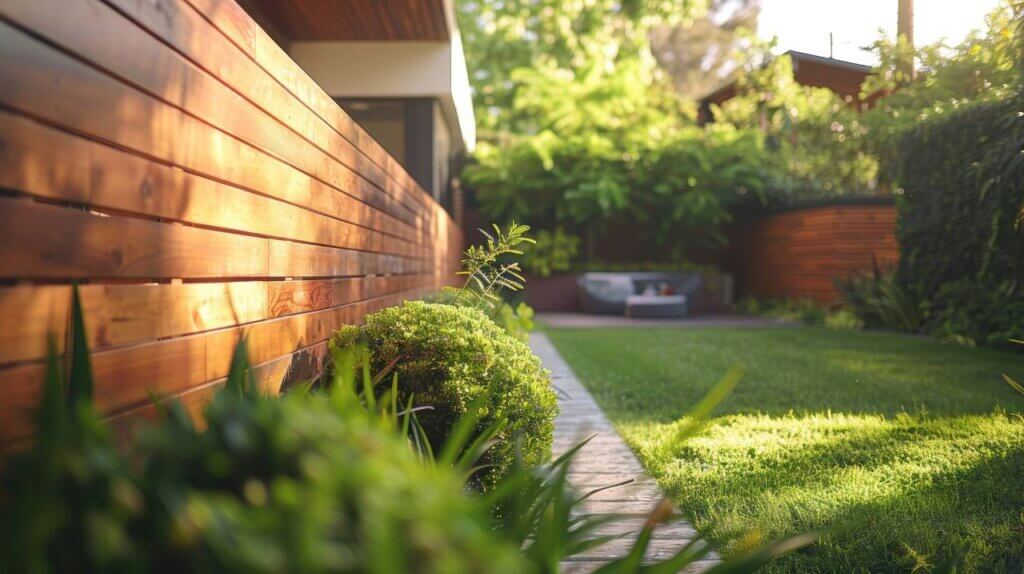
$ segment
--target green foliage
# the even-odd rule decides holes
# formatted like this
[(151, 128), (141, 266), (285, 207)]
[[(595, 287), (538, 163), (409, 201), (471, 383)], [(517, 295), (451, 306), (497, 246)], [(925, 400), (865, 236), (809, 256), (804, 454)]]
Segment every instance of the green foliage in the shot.
[(652, 85), (653, 62), (633, 58), (608, 69), (595, 63), (573, 70), (542, 67), (516, 72), (523, 85), (517, 94), (515, 108), (529, 114), (534, 127), (528, 132), (511, 136), (498, 144), (482, 142), (475, 155), (476, 162), (464, 170), (465, 181), (476, 189), (483, 213), (498, 221), (520, 220), (551, 229), (556, 223), (597, 225), (599, 219), (627, 209), (631, 185), (637, 170), (636, 163), (655, 142), (673, 135), (684, 118), (677, 101), (663, 84)]
[(523, 289), (524, 279), (517, 261), (508, 261), (509, 257), (524, 254), (519, 247), (523, 244), (532, 244), (536, 242), (526, 235), (530, 227), (512, 222), (505, 232), (497, 225), (493, 225), (494, 235), (480, 229), (487, 239), (483, 245), (474, 245), (465, 250), (462, 262), (463, 268), (457, 273), (467, 277), (463, 287), (457, 292), (456, 301), (460, 301), (464, 298), (474, 300), (479, 304), (493, 305), (500, 301), (500, 295), (503, 290), (516, 291)]
[(33, 448), (5, 463), (3, 482), (6, 495), (0, 504), (0, 572), (150, 572), (417, 571), (521, 571), (526, 567), (517, 548), (494, 539), (481, 508), (463, 496), (457, 475), (423, 466), (396, 435), (336, 392), (330, 399), (297, 392), (280, 400), (258, 394), (248, 363), (244, 342), (237, 347), (226, 382), (205, 411), (206, 429), (199, 431), (179, 403), (172, 404), (156, 427), (146, 429), (130, 460), (119, 453), (92, 406), (92, 375), (81, 307), (76, 289), (73, 307), (72, 357), (66, 389), (56, 353), (51, 349), (45, 395), (37, 419), (39, 431)]
[(792, 62), (789, 56), (772, 57), (766, 53), (760, 57), (752, 56), (748, 69), (737, 80), (737, 95), (715, 110), (716, 120), (746, 130), (763, 133), (767, 152), (762, 154), (770, 179), (768, 189), (772, 200), (783, 203), (801, 199), (875, 194), (877, 185), (878, 159), (864, 151), (868, 130), (857, 111), (830, 89), (800, 85), (794, 79)]
[[(499, 420), (474, 439), (479, 418), (473, 413), (459, 419), (439, 454), (404, 445), (416, 411), (399, 407), (396, 376), (389, 390), (379, 396), (375, 387), (387, 377), (393, 364), (372, 376), (365, 348), (334, 352), (335, 378), (327, 395), (293, 391), (280, 400), (259, 394), (243, 340), (235, 350), (227, 380), (204, 411), (205, 430), (198, 430), (180, 403), (161, 408), (162, 421), (146, 429), (130, 463), (114, 447), (91, 405), (92, 376), (77, 289), (73, 307), (73, 356), (67, 388), (52, 344), (45, 395), (37, 419), (40, 434), (33, 449), (6, 462), (3, 479), (6, 493), (17, 493), (0, 500), (0, 570), (7, 572), (482, 572), (559, 572), (562, 559), (617, 539), (596, 532), (620, 517), (581, 513), (581, 502), (596, 491), (579, 496), (567, 484), (568, 469), (581, 444), (552, 462), (529, 467), (517, 456), (507, 476), (487, 496), (466, 496), (460, 477), (467, 476), (505, 422)], [(696, 539), (662, 562), (640, 566), (657, 524), (671, 517), (671, 505), (665, 503), (654, 510), (626, 556), (604, 565), (601, 572), (675, 572), (709, 555), (711, 547)], [(799, 536), (713, 568), (712, 572), (750, 571), (778, 554), (811, 541)]]
[(513, 292), (521, 290), (525, 283), (517, 257), (525, 255), (520, 247), (524, 245), (536, 246), (536, 241), (526, 235), (530, 227), (511, 223), (505, 232), (498, 225), (493, 225), (494, 234), (481, 230), (486, 239), (485, 243), (471, 246), (465, 250), (462, 262), (463, 268), (458, 274), (468, 277), (460, 289), (446, 287), (426, 299), (432, 302), (478, 309), (510, 335), (523, 343), (527, 342), (529, 333), (533, 328), (533, 308), (521, 302), (514, 307), (501, 297), (504, 292)]
[(1024, 100), (1020, 96), (1003, 101), (979, 104), (920, 124), (900, 139), (901, 154), (893, 160), (892, 172), (902, 190), (897, 235), (902, 250), (896, 281), (907, 286), (928, 312), (926, 328), (944, 335), (984, 343), (1003, 338), (1024, 336), (1024, 233), (1021, 228), (1020, 212), (1024, 201), (1024, 118)]
[(507, 110), (517, 115), (517, 131), (480, 143), (473, 162), (463, 172), (463, 180), (476, 191), (483, 214), (497, 221), (524, 221), (553, 233), (559, 229), (592, 244), (609, 221), (633, 221), (649, 231), (648, 244), (657, 247), (668, 246), (678, 252), (695, 245), (720, 245), (719, 224), (729, 220), (728, 207), (738, 197), (759, 191), (764, 181), (760, 135), (718, 126), (705, 130), (695, 125), (695, 105), (676, 96), (651, 56), (644, 40), (641, 49), (610, 58), (602, 53), (578, 53), (579, 62), (569, 66), (543, 59), (509, 73), (516, 90), (508, 95)]
[(497, 220), (526, 220), (544, 229), (561, 229), (593, 241), (611, 220), (635, 222), (648, 233), (644, 239), (653, 247), (667, 246), (680, 253), (693, 246), (717, 246), (724, 242), (718, 227), (731, 220), (730, 207), (745, 196), (756, 196), (764, 186), (761, 140), (756, 134), (718, 125), (704, 130), (693, 126), (649, 133), (636, 123), (637, 136), (603, 135), (590, 130), (555, 135), (549, 132), (522, 138), (502, 148), (482, 145), (476, 156), (477, 163), (466, 168), (463, 177), (476, 189), (483, 213)]
[(199, 432), (183, 417), (171, 418), (146, 435), (141, 447), (146, 456), (144, 483), (152, 493), (154, 506), (168, 514), (150, 548), (161, 549), (161, 565), (184, 571), (224, 570), (254, 572), (309, 571), (519, 571), (524, 567), (515, 548), (493, 540), (481, 511), (462, 496), (458, 475), (424, 466), (398, 435), (340, 397), (341, 386), (331, 397), (292, 394), (279, 399), (219, 393), (205, 413), (207, 428)]
[(969, 278), (943, 284), (927, 303), (928, 321), (937, 337), (968, 345), (979, 345), (1008, 346), (1011, 340), (1024, 336), (1024, 298), (1019, 294), (1020, 287), (1009, 282), (987, 287)]
[(524, 252), (522, 263), (526, 271), (540, 277), (549, 277), (554, 271), (566, 271), (570, 269), (572, 260), (577, 254), (580, 241), (578, 237), (567, 233), (561, 228), (557, 228), (553, 231), (541, 230), (536, 235), (536, 244)]
[[(995, 102), (1012, 97), (1020, 87), (1022, 79), (1020, 63), (1023, 55), (1019, 25), (1022, 7), (1019, 2), (1003, 2), (986, 17), (986, 28), (971, 33), (957, 46), (949, 47), (940, 43), (911, 50), (906, 44), (882, 37), (870, 47), (880, 61), (862, 86), (862, 98), (884, 94), (873, 107), (864, 114), (864, 121), (871, 127), (874, 150), (884, 156), (898, 158), (901, 152), (897, 136), (920, 122), (984, 102)], [(901, 73), (900, 62), (913, 57), (921, 71), (912, 83)]]
[(824, 326), (829, 329), (836, 330), (860, 330), (865, 326), (863, 321), (853, 309), (844, 306), (837, 309), (829, 310), (811, 299), (764, 299), (748, 298), (739, 302), (737, 309), (744, 313), (759, 315), (812, 326)]
[(489, 0), (460, 0), (456, 3), (458, 23), (465, 50), (477, 121), (485, 140), (500, 132), (525, 133), (534, 123), (533, 117), (519, 110), (513, 103), (518, 94), (529, 89), (516, 74), (522, 70), (541, 67), (565, 70), (576, 70), (592, 64), (602, 68), (615, 66), (617, 62), (648, 51), (647, 32), (653, 25), (678, 23), (703, 10), (706, 3), (702, 0), (589, 0), (585, 2), (566, 2), (562, 0), (539, 0), (527, 2), (497, 2)]
[(759, 197), (765, 186), (765, 167), (762, 139), (755, 132), (738, 130), (726, 125), (712, 125), (702, 130), (694, 128), (680, 131), (674, 138), (667, 138), (651, 146), (639, 159), (631, 208), (635, 218), (651, 231), (654, 245), (671, 247), (674, 257), (682, 257), (691, 247), (714, 248), (725, 244), (725, 238), (719, 230), (722, 225), (732, 220), (731, 209), (738, 201), (747, 197)]
[[(1022, 79), (1020, 61), (1024, 61), (1020, 31), (1021, 3), (1004, 2), (987, 17), (985, 30), (972, 32), (962, 43), (951, 48), (938, 44), (915, 49), (882, 37), (870, 47), (880, 61), (861, 87), (861, 100), (879, 99), (862, 113), (828, 89), (803, 86), (795, 82), (790, 58), (771, 56), (772, 46), (753, 41), (747, 53), (747, 62), (737, 81), (737, 95), (715, 112), (716, 119), (742, 129), (764, 133), (770, 174), (769, 199), (781, 202), (810, 198), (871, 195), (887, 191), (894, 176), (886, 168), (904, 155), (898, 136), (931, 117), (942, 116), (979, 102), (998, 102), (1011, 97), (1020, 89)], [(900, 64), (910, 58), (917, 60), (920, 73), (913, 83), (904, 75)]]
[[(683, 2), (671, 13), (646, 4), (636, 10), (610, 2), (488, 2), (467, 0), (460, 5), (470, 67), (483, 122), (497, 131), (487, 133), (463, 179), (477, 192), (483, 213), (498, 221), (526, 221), (538, 229), (560, 230), (583, 239), (585, 259), (593, 259), (596, 240), (612, 221), (647, 231), (637, 249), (678, 257), (691, 249), (721, 246), (720, 228), (739, 203), (790, 202), (811, 199), (900, 192), (901, 135), (919, 122), (981, 103), (992, 105), (1012, 97), (1021, 86), (1021, 4), (1007, 1), (988, 17), (986, 28), (954, 47), (926, 46), (912, 54), (907, 46), (880, 40), (873, 46), (881, 62), (862, 87), (862, 96), (878, 102), (860, 113), (856, 107), (864, 102), (845, 101), (827, 89), (797, 85), (789, 57), (772, 57), (770, 47), (752, 40), (737, 82), (738, 94), (715, 111), (716, 125), (703, 129), (694, 124), (694, 102), (676, 96), (652, 58), (646, 37), (652, 29), (666, 30), (665, 17), (677, 22), (701, 14), (705, 2)], [(899, 75), (898, 67), (908, 56), (918, 59), (920, 72), (914, 83)]]
[[(1009, 375), (1005, 374), (1002, 375), (1005, 382), (1019, 394), (1024, 396), (1024, 385), (1022, 385), (1015, 379)], [(1020, 345), (1024, 345), (1024, 340), (1013, 340), (1010, 342)]]
[(774, 318), (813, 325), (821, 325), (826, 319), (826, 310), (822, 305), (810, 299), (764, 299), (748, 298), (741, 301), (737, 306), (739, 311), (750, 314), (761, 315)]
[(868, 327), (915, 333), (921, 331), (924, 325), (924, 317), (922, 306), (913, 293), (898, 282), (894, 274), (883, 274), (876, 270), (873, 275), (857, 275), (842, 279), (836, 282), (846, 301), (860, 320)]
[(734, 66), (743, 59), (751, 29), (756, 30), (761, 7), (760, 0), (709, 0), (707, 8), (703, 13), (694, 15), (692, 21), (676, 26), (658, 25), (649, 32), (651, 49), (660, 66), (671, 76), (675, 88), (682, 97), (694, 99), (702, 98), (720, 88)]
[(476, 298), (461, 297), (458, 289), (446, 287), (439, 292), (424, 299), (429, 302), (473, 308), (480, 310), (498, 326), (511, 336), (524, 343), (528, 342), (529, 334), (534, 328), (534, 309), (522, 301), (514, 305), (505, 301), (499, 301), (492, 303)]
[(407, 302), (401, 306), (385, 309), (366, 317), (364, 326), (340, 329), (333, 342), (336, 349), (362, 344), (372, 351), (373, 371), (380, 371), (394, 362), (394, 371), (398, 376), (398, 400), (401, 405), (412, 399), (416, 406), (427, 406), (431, 409), (418, 416), (435, 452), (442, 450), (457, 420), (466, 415), (471, 405), (479, 406), (477, 435), (499, 420), (507, 421), (485, 458), (488, 467), (481, 472), (478, 481), (485, 486), (492, 485), (511, 468), (518, 444), (525, 465), (534, 466), (550, 458), (554, 417), (557, 412), (556, 398), (547, 372), (525, 344), (510, 336), (478, 309), (420, 302)]
[[(619, 539), (621, 535), (602, 535), (599, 529), (616, 524), (621, 516), (608, 514), (590, 514), (584, 511), (583, 502), (598, 492), (623, 485), (609, 484), (581, 494), (569, 486), (568, 477), (573, 459), (591, 440), (587, 438), (552, 461), (532, 466), (525, 465), (519, 449), (508, 471), (489, 492), (479, 498), (479, 504), (488, 509), (496, 535), (524, 551), (524, 556), (537, 572), (560, 572), (562, 560)], [(478, 403), (471, 406), (468, 413), (457, 421), (439, 455), (434, 452), (424, 438), (416, 413), (409, 400), (405, 409), (399, 410), (397, 374), (392, 375), (392, 386), (378, 398), (375, 387), (385, 380), (395, 363), (390, 364), (375, 375), (371, 375), (366, 348), (352, 347), (344, 350), (334, 349), (333, 358), (336, 365), (331, 401), (359, 406), (390, 430), (400, 429), (425, 465), (451, 466), (459, 476), (469, 476), (481, 467), (473, 467), (493, 445), (493, 439), (505, 426), (504, 419), (493, 423), (475, 438), (472, 433), (479, 423)], [(642, 571), (671, 573), (710, 556), (712, 548), (699, 538), (681, 546), (677, 552), (660, 562), (642, 566), (640, 560), (646, 554), (655, 529), (662, 523), (675, 518), (670, 502), (662, 501), (652, 512), (626, 555), (608, 562), (600, 571), (627, 573)], [(800, 535), (755, 551), (713, 568), (709, 572), (750, 572), (776, 556), (812, 542), (814, 536)], [(735, 386), (739, 373), (723, 381), (695, 408), (692, 416), (696, 422), (685, 436), (693, 436), (709, 413)]]
[(864, 328), (864, 323), (856, 313), (848, 307), (843, 307), (830, 312), (825, 316), (823, 324), (826, 328), (833, 330), (846, 331), (855, 331)]
[[(667, 493), (671, 495), (700, 531), (721, 549), (726, 559), (764, 542), (800, 532), (826, 531), (817, 544), (775, 560), (764, 569), (769, 572), (936, 571), (951, 558), (960, 557), (966, 572), (1019, 572), (1024, 558), (1024, 540), (1019, 536), (1020, 510), (1024, 505), (1024, 400), (998, 374), (1024, 374), (1024, 359), (1019, 354), (990, 349), (954, 347), (930, 339), (875, 332), (845, 332), (814, 328), (778, 329), (628, 329), (548, 330), (548, 335)], [(702, 433), (682, 443), (676, 440), (676, 432), (690, 423), (686, 414), (716, 386), (722, 373), (738, 362), (747, 366), (743, 380), (717, 410)]]
[(142, 496), (129, 471), (129, 466), (118, 456), (109, 433), (91, 408), (93, 380), (77, 287), (74, 291), (71, 364), (67, 376), (51, 338), (45, 385), (36, 417), (38, 431), (35, 446), (5, 462), (0, 501), (0, 571), (29, 573), (79, 571), (88, 564), (92, 570), (129, 571), (142, 559), (132, 541), (132, 534), (142, 514)]

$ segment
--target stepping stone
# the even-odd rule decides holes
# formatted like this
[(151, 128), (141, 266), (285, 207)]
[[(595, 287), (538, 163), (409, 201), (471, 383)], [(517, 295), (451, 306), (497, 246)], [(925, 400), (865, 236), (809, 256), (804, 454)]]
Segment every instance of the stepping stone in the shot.
[[(595, 489), (628, 481), (632, 482), (597, 492), (584, 502), (583, 509), (587, 513), (627, 515), (621, 520), (601, 527), (594, 536), (622, 534), (622, 538), (570, 558), (562, 563), (562, 573), (582, 574), (593, 572), (608, 562), (626, 555), (631, 548), (648, 515), (664, 497), (663, 492), (646, 473), (633, 452), (617, 432), (593, 398), (544, 334), (534, 332), (530, 338), (530, 347), (552, 373), (553, 383), (559, 390), (559, 403), (561, 413), (555, 422), (554, 456), (558, 456), (588, 437), (597, 434), (577, 454), (570, 469), (569, 482), (581, 495)], [(645, 560), (665, 560), (699, 535), (686, 520), (676, 520), (656, 527)], [(712, 553), (709, 557), (682, 570), (686, 573), (701, 573), (719, 562), (718, 554)]]

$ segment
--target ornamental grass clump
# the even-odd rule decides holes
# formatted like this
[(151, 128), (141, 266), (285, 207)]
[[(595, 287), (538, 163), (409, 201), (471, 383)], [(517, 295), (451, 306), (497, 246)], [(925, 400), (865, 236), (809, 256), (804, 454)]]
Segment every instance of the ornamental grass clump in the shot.
[(339, 392), (328, 396), (294, 393), (279, 398), (251, 396), (229, 390), (218, 395), (205, 414), (206, 430), (195, 430), (185, 417), (171, 417), (146, 436), (141, 445), (146, 457), (143, 484), (161, 534), (148, 544), (153, 554), (166, 554), (161, 563), (168, 571), (299, 572), (523, 572), (525, 565), (518, 548), (493, 537), (486, 512), (462, 494), (462, 478), (447, 469), (424, 465), (400, 435)]
[(556, 395), (550, 383), (550, 375), (525, 344), (506, 333), (477, 308), (413, 301), (369, 315), (362, 327), (349, 326), (339, 331), (333, 342), (335, 348), (343, 349), (363, 345), (372, 352), (371, 370), (377, 372), (391, 367), (397, 375), (398, 403), (429, 408), (416, 415), (434, 451), (440, 451), (458, 419), (466, 415), (471, 405), (479, 409), (477, 434), (499, 421), (505, 422), (493, 439), (494, 443), (485, 455), (475, 482), (486, 488), (508, 472), (518, 450), (524, 465), (534, 466), (550, 459), (553, 434), (553, 420), (557, 413)]

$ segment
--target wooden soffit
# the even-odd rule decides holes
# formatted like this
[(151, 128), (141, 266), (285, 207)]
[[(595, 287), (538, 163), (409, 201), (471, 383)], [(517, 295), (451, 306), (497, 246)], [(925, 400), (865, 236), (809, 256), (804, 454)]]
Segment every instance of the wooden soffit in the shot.
[(445, 0), (239, 0), (240, 4), (259, 22), (266, 28), (273, 28), (289, 42), (308, 41), (446, 41), (450, 38), (445, 15)]

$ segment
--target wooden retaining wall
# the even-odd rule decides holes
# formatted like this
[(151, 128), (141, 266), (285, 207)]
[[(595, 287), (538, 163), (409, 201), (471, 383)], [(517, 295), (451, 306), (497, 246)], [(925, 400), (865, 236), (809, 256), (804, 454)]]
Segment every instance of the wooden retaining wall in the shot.
[(450, 283), (457, 267), (463, 236), (448, 216), (377, 143), (359, 128), (232, 0), (3, 0), (0, 9), (0, 450), (31, 437), (30, 414), (39, 397), (48, 332), (66, 354), (71, 281), (79, 281), (97, 380), (96, 403), (119, 426), (154, 414), (146, 392), (180, 399), (195, 412), (226, 376), (232, 348), (244, 334), (261, 380), (268, 390), (315, 375), (332, 331), (370, 312)]
[(725, 254), (724, 267), (734, 275), (737, 297), (792, 299), (808, 298), (824, 304), (839, 302), (840, 294), (834, 284), (835, 279), (871, 269), (873, 257), (883, 269), (894, 267), (899, 255), (895, 237), (896, 209), (889, 201), (864, 201), (857, 203), (809, 207), (770, 215), (740, 218), (729, 232), (730, 244)]

